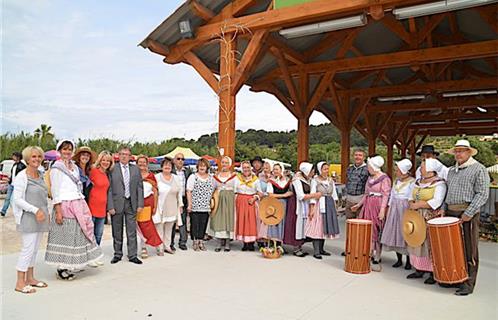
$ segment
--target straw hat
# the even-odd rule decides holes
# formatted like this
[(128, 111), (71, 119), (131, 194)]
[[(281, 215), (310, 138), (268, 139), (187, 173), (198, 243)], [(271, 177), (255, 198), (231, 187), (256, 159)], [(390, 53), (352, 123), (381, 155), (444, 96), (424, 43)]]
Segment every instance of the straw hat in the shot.
[(409, 209), (404, 212), (402, 223), (402, 228), (403, 236), (407, 244), (412, 247), (416, 247), (421, 246), (424, 242), (426, 238), (426, 223), (424, 218), (415, 210), (411, 210)]
[(211, 217), (212, 216), (214, 216), (217, 210), (219, 203), (219, 190), (215, 190), (212, 195), (210, 202)]
[(266, 197), (261, 200), (259, 207), (259, 214), (261, 219), (264, 224), (269, 225), (276, 225), (281, 222), (284, 216), (284, 208), (282, 202), (275, 198), (271, 197)]
[(90, 154), (90, 159), (89, 164), (94, 164), (97, 158), (97, 155), (90, 147), (84, 146), (77, 149), (73, 157), (73, 160), (75, 160), (79, 159), (80, 154), (85, 152)]
[(448, 150), (448, 153), (454, 155), (456, 149), (460, 149), (464, 148), (465, 149), (469, 149), (471, 152), (471, 156), (473, 156), (477, 154), (478, 153), (477, 149), (474, 148), (470, 146), (470, 142), (468, 140), (462, 139), (463, 140), (458, 140), (455, 144), (455, 145), (452, 149)]

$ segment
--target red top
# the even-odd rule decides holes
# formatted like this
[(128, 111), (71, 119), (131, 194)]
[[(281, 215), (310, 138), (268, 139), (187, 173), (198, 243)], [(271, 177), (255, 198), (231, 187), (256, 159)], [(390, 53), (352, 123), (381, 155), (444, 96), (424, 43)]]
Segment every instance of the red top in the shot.
[(90, 192), (88, 204), (93, 217), (102, 218), (106, 217), (107, 205), (107, 194), (110, 184), (107, 174), (103, 173), (100, 169), (92, 168), (89, 175), (90, 179), (93, 184), (93, 187)]

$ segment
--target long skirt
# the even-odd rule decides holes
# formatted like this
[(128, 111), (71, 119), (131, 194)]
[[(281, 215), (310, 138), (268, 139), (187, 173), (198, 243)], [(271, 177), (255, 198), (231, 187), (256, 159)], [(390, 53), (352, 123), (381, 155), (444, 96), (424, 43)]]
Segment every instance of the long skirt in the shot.
[[(410, 262), (415, 269), (420, 271), (433, 272), (432, 261), (430, 254), (430, 242), (427, 237), (422, 246), (418, 247), (412, 247), (408, 246), (407, 249), (410, 255)], [(428, 232), (427, 235), (428, 237)]]
[(296, 209), (296, 196), (292, 196), (287, 199), (286, 212), (284, 223), (284, 230), (283, 243), (288, 245), (297, 246), (301, 246), (304, 242), (304, 240), (296, 240), (296, 224), (297, 220)]
[(50, 265), (55, 265), (59, 268), (74, 270), (83, 268), (90, 263), (95, 262), (103, 257), (102, 251), (95, 241), (90, 241), (85, 235), (76, 219), (64, 218), (62, 225), (56, 224), (54, 215), (51, 220), (48, 237), (48, 241), (45, 259), (46, 263)]
[[(275, 225), (268, 226), (268, 230), (267, 235), (268, 238), (273, 240), (282, 241), (282, 240), (284, 236), (284, 230), (286, 215), (288, 213), (285, 213), (283, 218), (281, 222), (279, 224)], [(283, 204), (284, 208), (287, 208), (287, 200), (285, 199), (279, 199), (279, 201)]]
[(239, 194), (236, 197), (236, 239), (245, 242), (252, 242), (256, 241), (257, 235), (257, 204), (255, 201), (251, 206), (248, 201), (253, 198), (253, 195)]
[(407, 199), (402, 199), (392, 198), (391, 203), (382, 234), (381, 241), (384, 250), (389, 251), (394, 251), (404, 255), (408, 254), (403, 236), (402, 229), (402, 221), (404, 213), (408, 208), (409, 204)]
[(210, 221), (210, 235), (215, 237), (219, 239), (234, 239), (234, 223), (235, 215), (234, 200), (235, 196), (233, 190), (221, 190), (219, 193), (219, 204), (217, 209), (213, 216), (211, 216)]
[(373, 226), (372, 235), (372, 248), (377, 248), (380, 244), (380, 238), (382, 231), (382, 222), (378, 217), (381, 207), (382, 197), (376, 196), (367, 196), (364, 202), (360, 215), (360, 219), (366, 219), (372, 221)]
[[(146, 244), (153, 247), (157, 247), (161, 245), (162, 241), (159, 235), (151, 218), (149, 221), (137, 222), (141, 234), (144, 238)], [(144, 199), (144, 207), (150, 207), (152, 213), (153, 211), (154, 203), (154, 199), (153, 195), (152, 195)]]
[(332, 197), (326, 195), (325, 200), (325, 212), (321, 213), (323, 222), (323, 232), (326, 237), (334, 239), (339, 237), (340, 232), (335, 201)]

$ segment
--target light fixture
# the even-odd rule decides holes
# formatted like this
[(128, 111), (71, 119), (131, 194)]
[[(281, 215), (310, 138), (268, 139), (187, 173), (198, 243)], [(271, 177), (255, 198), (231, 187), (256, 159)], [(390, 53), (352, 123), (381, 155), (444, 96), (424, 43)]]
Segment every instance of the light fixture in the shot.
[(477, 109), (478, 111), (483, 113), (487, 113), (488, 110), (482, 107), (478, 106)]
[(381, 102), (397, 101), (408, 100), (413, 100), (424, 99), (425, 97), (425, 95), (411, 95), (407, 96), (402, 96), (384, 97), (378, 97), (377, 100)]
[(191, 25), (190, 20), (187, 19), (187, 20), (180, 21), (178, 24), (180, 31), (181, 37), (184, 39), (188, 39), (193, 38), (193, 31)]
[(400, 8), (393, 9), (393, 15), (399, 20), (416, 17), (434, 14), (451, 11), (464, 9), (466, 8), (485, 5), (493, 3), (498, 2), (498, 0), (448, 0), (444, 1), (440, 1), (424, 4), (417, 5), (408, 7)]
[(410, 123), (413, 125), (431, 125), (444, 124), (447, 122), (443, 120), (441, 121), (418, 121)]
[(497, 121), (494, 119), (461, 119), (463, 120), (458, 120), (459, 123), (493, 123)]
[(282, 36), (289, 39), (310, 35), (333, 31), (367, 25), (367, 18), (365, 14), (349, 17), (306, 25), (290, 28), (280, 30), (279, 33)]
[(441, 95), (445, 98), (455, 97), (464, 96), (469, 96), (484, 95), (497, 94), (497, 90), (479, 90), (475, 91), (468, 91), (454, 92), (444, 93)]

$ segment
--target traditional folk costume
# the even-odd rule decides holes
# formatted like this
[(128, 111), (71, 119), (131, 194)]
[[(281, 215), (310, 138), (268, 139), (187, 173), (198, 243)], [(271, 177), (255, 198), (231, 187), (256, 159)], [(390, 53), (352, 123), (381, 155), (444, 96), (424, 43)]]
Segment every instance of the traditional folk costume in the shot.
[(286, 234), (283, 240), (290, 239), (291, 235), (287, 236), (287, 232), (293, 228), (295, 231), (294, 235), (296, 243), (294, 250), (294, 255), (301, 257), (308, 255), (301, 250), (301, 246), (306, 240), (305, 228), (308, 217), (310, 205), (309, 200), (304, 199), (306, 195), (310, 194), (311, 190), (310, 181), (307, 177), (310, 173), (313, 167), (311, 163), (304, 162), (299, 165), (299, 171), (295, 175), (292, 184), (296, 199), (295, 224), (292, 218), (288, 220), (290, 225), (289, 228), (286, 222), (285, 230)]
[[(409, 177), (404, 180), (396, 179), (391, 190), (391, 195), (389, 198), (389, 211), (387, 214), (381, 241), (382, 247), (385, 251), (394, 251), (400, 254), (404, 255), (408, 254), (401, 226), (403, 220), (403, 216), (409, 205), (408, 200), (412, 193), (413, 187), (415, 183), (415, 178)], [(396, 163), (396, 164), (402, 173), (405, 174), (409, 171), (412, 165), (409, 159), (404, 159)], [(405, 166), (404, 169), (400, 167)]]
[(209, 218), (210, 206), (212, 195), (215, 189), (215, 183), (213, 178), (209, 174), (206, 178), (202, 178), (197, 174), (191, 174), (187, 181), (187, 191), (191, 192), (192, 206), (192, 211), (190, 214), (191, 226), (190, 230), (194, 243), (194, 250), (206, 250), (203, 242), (206, 231), (208, 220)]
[[(337, 212), (335, 204), (338, 199), (334, 181), (330, 176), (325, 180), (319, 175), (313, 178), (311, 182), (311, 189), (310, 193), (314, 193), (319, 192), (323, 195), (318, 199), (311, 199), (310, 204), (316, 205), (313, 207), (314, 213), (312, 219), (308, 218), (305, 229), (306, 237), (313, 240), (314, 256), (318, 258), (321, 255), (331, 255), (324, 250), (325, 239), (335, 239), (339, 237), (339, 225), (337, 217)], [(321, 162), (317, 166), (320, 175), (321, 173), (321, 168), (326, 162)]]
[(144, 198), (144, 207), (141, 213), (137, 216), (138, 234), (140, 238), (141, 245), (142, 257), (146, 256), (146, 251), (145, 244), (159, 249), (159, 246), (163, 243), (155, 227), (151, 216), (155, 213), (158, 196), (158, 186), (157, 181), (153, 173), (149, 173), (143, 180)]
[(225, 251), (230, 251), (229, 244), (230, 239), (234, 239), (235, 200), (235, 196), (234, 192), (237, 175), (233, 173), (226, 177), (224, 177), (219, 173), (213, 177), (215, 181), (215, 189), (218, 190), (219, 194), (218, 206), (216, 210), (212, 215), (210, 221), (210, 231), (212, 236), (220, 240), (220, 245), (214, 250), (217, 252), (221, 251), (221, 246), (225, 247)]
[[(268, 226), (267, 237), (274, 240), (281, 241), (284, 239), (284, 233), (285, 221), (288, 214), (287, 210), (288, 206), (288, 199), (293, 196), (290, 196), (286, 198), (280, 198), (278, 199), (283, 205), (285, 211), (284, 218), (280, 223), (276, 225)], [(267, 186), (267, 193), (281, 195), (285, 194), (290, 191), (291, 187), (291, 181), (285, 177), (281, 178), (273, 178), (269, 179)]]
[[(436, 178), (429, 182), (423, 184), (422, 179), (417, 179), (414, 186), (408, 201), (425, 201), (431, 208), (421, 208), (416, 211), (427, 221), (440, 215), (439, 210), (444, 201), (446, 193), (446, 185), (445, 180), (436, 176)], [(427, 229), (427, 236), (423, 244), (418, 247), (407, 246), (407, 249), (410, 255), (410, 261), (411, 263), (417, 271), (407, 276), (410, 278), (418, 278), (422, 277), (424, 272), (431, 272), (430, 276), (426, 281), (427, 284), (433, 284), (434, 282), (432, 275), (433, 269), (430, 248), (430, 242)], [(425, 162), (427, 172), (432, 172), (437, 173), (440, 162), (435, 159), (426, 159)]]
[(454, 148), (465, 148), (470, 150), (471, 156), (465, 163), (451, 167), (448, 174), (448, 191), (446, 199), (447, 209), (446, 214), (452, 216), (460, 218), (465, 215), (472, 218), (468, 221), (463, 223), (463, 234), (465, 254), (469, 277), (455, 294), (459, 295), (466, 295), (472, 293), (475, 286), (479, 263), (478, 251), (479, 233), (479, 213), (480, 209), (487, 201), (489, 194), (489, 189), (490, 180), (489, 175), (484, 166), (471, 157), (478, 153), (475, 148), (470, 147), (470, 143), (466, 140), (459, 140), (453, 149), (449, 150), (449, 153), (454, 153)]
[(47, 264), (58, 266), (58, 277), (64, 279), (69, 279), (74, 277), (73, 271), (83, 268), (89, 264), (95, 263), (103, 257), (100, 247), (97, 245), (94, 233), (94, 227), (91, 213), (82, 193), (83, 188), (80, 179), (80, 173), (78, 168), (75, 163), (71, 161), (72, 169), (68, 169), (62, 160), (58, 160), (53, 165), (50, 172), (51, 190), (54, 205), (60, 204), (61, 208), (63, 221), (60, 225), (56, 223), (55, 214), (55, 209), (51, 218), (47, 248), (45, 258)]
[[(364, 195), (359, 204), (363, 206), (359, 216), (362, 219), (366, 219), (372, 221), (373, 226), (372, 235), (372, 248), (375, 250), (376, 258), (373, 263), (379, 263), (381, 252), (381, 243), (380, 243), (383, 227), (383, 222), (379, 218), (379, 214), (381, 210), (385, 210), (387, 206), (391, 189), (391, 181), (388, 175), (383, 173), (377, 178), (370, 177), (367, 181)], [(379, 156), (377, 156), (368, 159), (368, 165), (379, 173), (384, 162), (383, 158)]]
[(239, 174), (235, 180), (235, 188), (236, 198), (235, 202), (236, 212), (236, 239), (244, 242), (245, 246), (244, 249), (249, 250), (253, 250), (252, 246), (258, 236), (257, 216), (258, 214), (258, 204), (256, 200), (251, 204), (249, 204), (249, 200), (253, 199), (258, 192), (262, 192), (259, 180), (256, 175), (252, 175), (248, 179), (241, 174)]
[[(402, 255), (407, 255), (407, 262), (405, 268), (407, 269), (411, 268), (408, 256), (408, 253), (402, 231), (402, 222), (405, 211), (409, 208), (409, 204), (408, 200), (411, 196), (415, 180), (413, 177), (409, 177), (403, 180), (396, 179), (391, 190), (388, 204), (389, 206), (389, 210), (386, 216), (384, 228), (382, 233), (381, 242), (383, 250), (388, 251), (395, 251), (399, 260), (392, 267), (398, 267), (402, 265)], [(408, 173), (412, 166), (411, 162), (407, 158), (395, 163), (403, 175), (404, 174)]]

